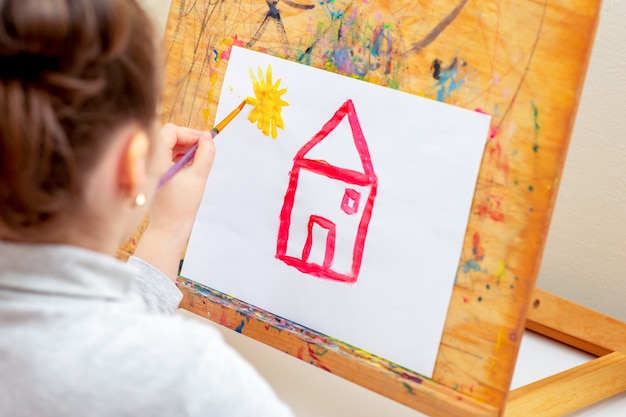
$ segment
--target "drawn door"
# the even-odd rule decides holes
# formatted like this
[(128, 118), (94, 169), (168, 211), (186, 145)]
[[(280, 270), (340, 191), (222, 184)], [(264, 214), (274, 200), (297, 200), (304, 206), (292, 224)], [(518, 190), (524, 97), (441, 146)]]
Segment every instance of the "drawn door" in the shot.
[(302, 260), (304, 263), (315, 264), (322, 266), (324, 270), (328, 271), (331, 267), (334, 259), (336, 235), (336, 225), (331, 221), (320, 216), (311, 215), (308, 222), (307, 229), (307, 237), (302, 254)]

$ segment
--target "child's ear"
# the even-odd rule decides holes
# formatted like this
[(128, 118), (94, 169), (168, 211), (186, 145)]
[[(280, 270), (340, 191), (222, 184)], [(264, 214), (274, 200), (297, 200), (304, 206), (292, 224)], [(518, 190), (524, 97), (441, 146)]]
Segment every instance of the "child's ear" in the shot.
[(150, 143), (146, 132), (140, 128), (131, 132), (127, 139), (121, 155), (119, 178), (120, 189), (126, 198), (134, 199), (139, 192), (146, 181), (149, 149)]

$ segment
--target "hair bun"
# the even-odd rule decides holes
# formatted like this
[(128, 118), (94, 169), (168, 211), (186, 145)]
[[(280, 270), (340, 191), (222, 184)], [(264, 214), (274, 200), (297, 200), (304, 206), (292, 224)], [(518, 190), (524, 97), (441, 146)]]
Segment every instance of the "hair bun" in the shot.
[(0, 224), (16, 231), (34, 230), (61, 217), (68, 216), (74, 207), (80, 207), (85, 177), (96, 164), (117, 128), (134, 122), (147, 130), (152, 129), (156, 116), (161, 77), (158, 54), (150, 20), (135, 0), (0, 0), (0, 140)]
[[(120, 0), (112, 1), (92, 0), (88, 2), (81, 0), (0, 0), (0, 75), (14, 77), (16, 73), (25, 78), (22, 74), (35, 75), (42, 72), (60, 72), (68, 75), (83, 72), (85, 68), (103, 61), (117, 54), (120, 48), (127, 43), (127, 38), (132, 30), (129, 26), (129, 15), (120, 12), (122, 8), (112, 7), (112, 3), (120, 3)], [(112, 27), (116, 28), (117, 34), (114, 41), (111, 34)]]
[(79, 33), (73, 33), (72, 21), (76, 21), (77, 16), (71, 16), (76, 11), (71, 9), (69, 2), (64, 0), (28, 0), (16, 1), (0, 0), (0, 55), (38, 55), (52, 57), (60, 55), (67, 51), (68, 40)]
[(32, 80), (39, 79), (43, 73), (54, 72), (59, 71), (59, 60), (55, 58), (38, 55), (26, 54), (22, 53), (15, 55), (7, 56), (0, 55), (0, 79), (8, 80), (13, 79)]

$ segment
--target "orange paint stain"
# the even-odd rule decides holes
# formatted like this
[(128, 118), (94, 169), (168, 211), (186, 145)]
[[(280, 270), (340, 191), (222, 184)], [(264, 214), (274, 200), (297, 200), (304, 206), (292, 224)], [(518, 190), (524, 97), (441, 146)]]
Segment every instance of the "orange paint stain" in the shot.
[(496, 169), (501, 171), (504, 174), (505, 180), (508, 179), (510, 169), (509, 164), (508, 158), (504, 153), (503, 155), (502, 146), (499, 140), (493, 140), (489, 142), (488, 151), (489, 161)]
[(502, 205), (503, 198), (499, 196), (489, 196), (479, 204), (477, 209), (478, 215), (482, 218), (486, 217), (491, 219), (497, 222), (503, 222), (505, 219), (505, 217)]

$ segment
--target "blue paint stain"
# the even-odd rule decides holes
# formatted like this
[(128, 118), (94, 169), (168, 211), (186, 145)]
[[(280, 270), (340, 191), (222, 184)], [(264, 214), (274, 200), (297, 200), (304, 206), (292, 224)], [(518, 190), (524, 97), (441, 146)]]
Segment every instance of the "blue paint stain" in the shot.
[(242, 333), (242, 331), (245, 325), (245, 321), (243, 320), (242, 319), (240, 323), (235, 329), (235, 331), (239, 333)]
[(477, 272), (481, 271), (481, 267), (475, 259), (469, 259), (463, 266), (463, 271), (464, 273), (468, 273), (473, 270)]
[[(396, 54), (393, 46), (394, 34), (394, 24), (380, 22), (370, 24), (360, 11), (359, 7), (346, 0), (339, 1), (333, 0), (319, 0), (315, 3), (331, 18), (319, 22), (314, 30), (312, 26), (307, 29), (308, 46), (296, 52), (296, 62), (315, 66), (355, 78), (369, 80), (396, 89), (400, 89), (400, 81), (397, 77), (403, 67), (403, 58)], [(374, 78), (368, 79), (369, 75)]]
[(311, 64), (312, 51), (316, 43), (314, 43), (309, 47), (297, 57), (297, 61), (306, 65), (310, 66)]
[[(339, 20), (343, 18), (345, 14), (345, 10), (338, 10), (334, 8), (328, 7), (327, 6), (327, 10), (330, 16), (331, 20)], [(334, 3), (334, 1), (329, 3)]]
[[(464, 79), (458, 79), (459, 71), (459, 60), (456, 56), (450, 65), (446, 68), (437, 73), (437, 82), (435, 85), (439, 87), (437, 94), (437, 100), (442, 101), (449, 97), (451, 93), (460, 88), (464, 83)], [(461, 59), (461, 66), (465, 65)]]
[(213, 52), (215, 55), (214, 62), (218, 62), (217, 61), (219, 55), (217, 50), (215, 49), (214, 48)]
[(371, 49), (371, 53), (373, 57), (378, 57), (380, 53), (380, 49), (382, 42), (385, 38), (384, 34), (385, 30), (388, 26), (389, 25), (385, 25), (382, 27), (378, 27), (374, 32), (374, 41)]
[(352, 61), (351, 60), (350, 48), (344, 47), (343, 48), (339, 48), (333, 51), (333, 62), (338, 68), (343, 69), (348, 69), (351, 65)]
[[(450, 94), (459, 88), (463, 85), (464, 81), (463, 79), (457, 81), (454, 77), (459, 73), (455, 70), (454, 72), (447, 73), (443, 73), (441, 79), (437, 84), (440, 88), (437, 92), (437, 100), (442, 101), (450, 96)], [(446, 87), (445, 83), (449, 80), (449, 85)]]
[(347, 47), (341, 47), (332, 51), (332, 62), (340, 72), (362, 78), (367, 74), (369, 69), (367, 63), (365, 63), (354, 55), (351, 48)]

